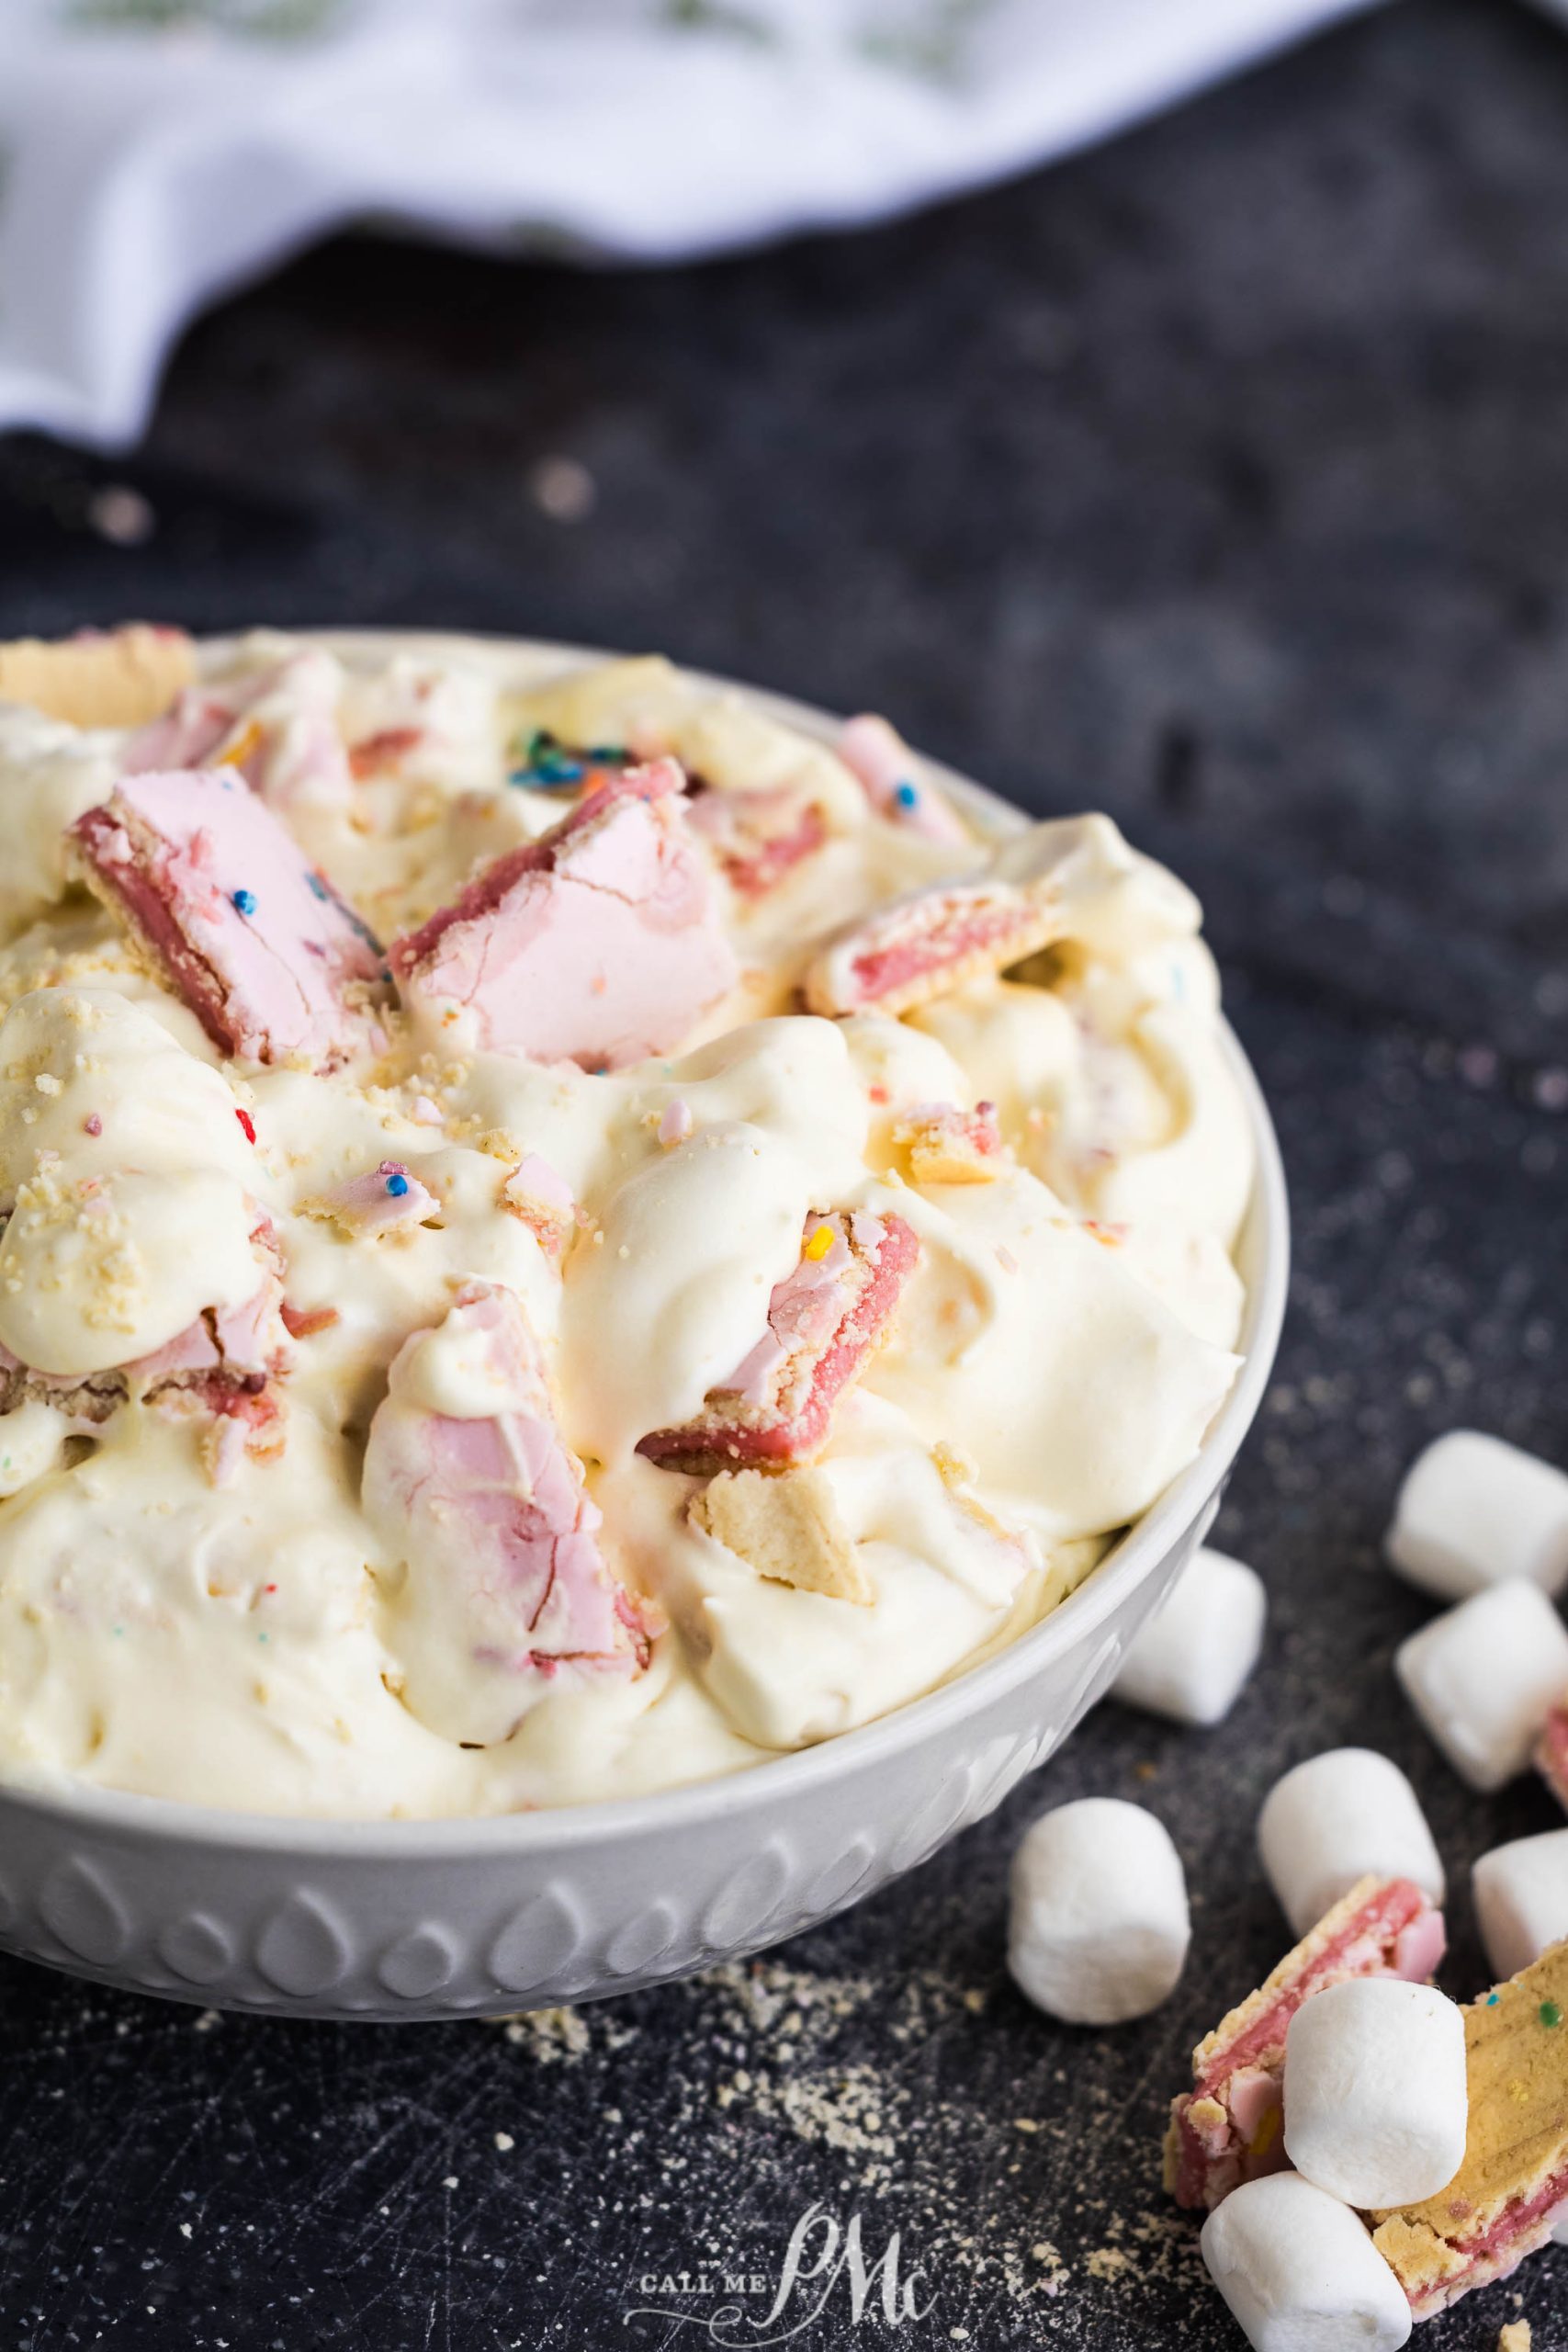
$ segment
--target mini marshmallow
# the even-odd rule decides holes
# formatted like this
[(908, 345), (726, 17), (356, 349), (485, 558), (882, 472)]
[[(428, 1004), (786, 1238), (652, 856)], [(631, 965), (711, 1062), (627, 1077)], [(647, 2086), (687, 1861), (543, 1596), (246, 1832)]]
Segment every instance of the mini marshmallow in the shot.
[(1201, 2248), (1208, 2271), (1255, 2352), (1336, 2352), (1351, 2344), (1360, 2352), (1395, 2352), (1409, 2337), (1413, 2323), (1406, 2297), (1359, 2218), (1348, 2207), (1293, 2172), (1281, 2172), (1241, 2185), (1210, 2215), (1201, 2234)]
[(1474, 1864), (1472, 1874), (1473, 1899), (1484, 1947), (1495, 1979), (1507, 1980), (1535, 1962), (1551, 1945), (1568, 1936), (1568, 1827), (1512, 1841), (1483, 1854)]
[(1134, 1637), (1111, 1686), (1111, 1695), (1128, 1704), (1188, 1724), (1209, 1726), (1226, 1716), (1256, 1664), (1261, 1645), (1267, 1607), (1264, 1585), (1252, 1568), (1218, 1552), (1200, 1547), (1157, 1611)]
[(1293, 2166), (1314, 2186), (1357, 2208), (1368, 2210), (1417, 2203), (1443, 2188), (1459, 2169), (1464, 2155), (1468, 2119), (1465, 2029), (1461, 2008), (1433, 1986), (1387, 1978), (1360, 1977), (1332, 1984), (1306, 2000), (1291, 2019), (1286, 2040), (1283, 2093), (1285, 2150)]
[(1048, 2014), (1071, 2024), (1111, 2025), (1146, 2014), (1168, 1997), (1179, 1979), (1190, 1936), (1186, 1884), (1181, 1861), (1164, 1826), (1144, 1808), (1117, 1799), (1085, 1799), (1060, 1807), (1035, 1821), (1018, 1848), (1011, 1871), (1008, 1962), (1022, 1993)]
[(1401, 1684), (1427, 1729), (1458, 1772), (1477, 1790), (1495, 1790), (1525, 1769), (1550, 1709), (1568, 1682), (1568, 1632), (1540, 1587), (1517, 1577), (1478, 1592), (1406, 1640), (1396, 1652), (1394, 1665)]
[(1555, 1597), (1568, 1580), (1568, 1474), (1528, 1453), (1482, 1432), (1460, 1429), (1427, 1446), (1407, 1473), (1397, 1498), (1394, 1518), (1384, 1541), (1387, 1559), (1400, 1575), (1444, 1599), (1458, 1600), (1506, 1578), (1524, 1577)]
[(1340, 1748), (1314, 1756), (1285, 1774), (1271, 1789), (1259, 1815), (1258, 1836), (1262, 1866), (1296, 1936), (1302, 1936), (1363, 1876), (1409, 1879), (1440, 1907), (1447, 1893), (1444, 1871), (1424, 1815), (1409, 1781), (1390, 1758), (1365, 1748)]

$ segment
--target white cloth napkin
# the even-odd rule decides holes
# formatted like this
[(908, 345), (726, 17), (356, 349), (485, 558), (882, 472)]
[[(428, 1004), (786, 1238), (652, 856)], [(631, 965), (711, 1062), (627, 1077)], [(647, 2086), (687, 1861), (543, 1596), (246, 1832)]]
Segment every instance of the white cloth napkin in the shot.
[(858, 224), (1028, 166), (1090, 141), (1371, 0), (0, 0), (0, 424), (35, 424), (107, 447), (133, 440), (143, 425), (170, 341), (202, 304), (333, 226), (378, 215), (490, 247), (654, 262), (708, 254), (805, 228)]

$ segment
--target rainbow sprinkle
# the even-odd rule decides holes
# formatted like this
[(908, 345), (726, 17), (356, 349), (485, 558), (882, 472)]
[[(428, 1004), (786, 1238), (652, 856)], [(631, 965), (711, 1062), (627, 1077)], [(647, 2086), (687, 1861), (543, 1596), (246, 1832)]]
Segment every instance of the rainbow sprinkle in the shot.
[(248, 888), (242, 888), (232, 892), (232, 903), (239, 913), (243, 917), (249, 917), (254, 913), (258, 902), (254, 893)]
[(581, 782), (584, 773), (583, 761), (559, 743), (548, 730), (539, 729), (531, 734), (523, 749), (521, 763), (509, 772), (509, 780), (513, 786), (555, 788)]
[(388, 1194), (395, 1198), (401, 1198), (409, 1193), (409, 1178), (399, 1170), (387, 1177), (385, 1189)]
[(906, 780), (896, 785), (893, 796), (896, 805), (902, 809), (910, 810), (919, 805), (919, 796), (918, 788), (914, 784)]
[(804, 1243), (802, 1255), (806, 1259), (817, 1263), (824, 1259), (832, 1247), (835, 1237), (833, 1227), (826, 1222), (818, 1227)]
[(256, 1140), (256, 1134), (254, 1123), (250, 1115), (243, 1108), (236, 1106), (235, 1115), (248, 1141), (254, 1146)]
[(1550, 2029), (1555, 2029), (1562, 2022), (1562, 2010), (1555, 2001), (1546, 2000), (1540, 2005), (1538, 2015), (1542, 2025)]

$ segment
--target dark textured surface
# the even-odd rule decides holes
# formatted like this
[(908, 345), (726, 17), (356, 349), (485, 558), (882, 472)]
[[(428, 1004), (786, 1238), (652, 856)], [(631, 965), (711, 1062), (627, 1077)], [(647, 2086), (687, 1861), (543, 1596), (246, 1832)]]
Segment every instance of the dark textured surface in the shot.
[[(7, 1965), (0, 2022), (0, 2346), (442, 2347), (697, 2344), (727, 2297), (701, 2291), (704, 2258), (764, 2282), (734, 2341), (799, 2327), (800, 2346), (1079, 2344), (1105, 2352), (1237, 2342), (1157, 2188), (1156, 2132), (1188, 2044), (1277, 1955), (1282, 1931), (1249, 1850), (1257, 1801), (1284, 1764), (1348, 1738), (1385, 1747), (1414, 1774), (1456, 1879), (1452, 1990), (1479, 1978), (1464, 1868), (1483, 1847), (1554, 1819), (1533, 1784), (1480, 1800), (1442, 1768), (1396, 1697), (1388, 1660), (1425, 1606), (1378, 1566), (1376, 1545), (1401, 1466), (1428, 1434), (1468, 1419), (1562, 1459), (1568, 1449), (1568, 832), (1562, 777), (1568, 635), (1568, 45), (1529, 17), (1453, 3), (1379, 16), (1080, 164), (888, 232), (682, 274), (588, 278), (344, 241), (214, 315), (181, 351), (146, 451), (107, 468), (26, 438), (0, 443), (0, 630), (60, 628), (138, 608), (214, 628), (256, 618), (464, 625), (646, 644), (840, 706), (886, 706), (918, 741), (1040, 808), (1103, 803), (1204, 891), (1236, 1019), (1275, 1104), (1297, 1205), (1298, 1272), (1283, 1359), (1220, 1529), (1269, 1579), (1274, 1612), (1266, 1666), (1223, 1731), (1188, 1736), (1106, 1706), (1045, 1775), (917, 1875), (763, 1966), (526, 2029), (340, 2030), (201, 2019)], [(999, 1966), (1006, 1857), (1041, 1804), (1092, 1790), (1149, 1802), (1176, 1833), (1195, 1894), (1195, 1950), (1182, 1990), (1160, 2016), (1110, 2037), (1053, 2030), (1009, 1990)], [(857, 2325), (847, 2276), (762, 2327), (792, 2226), (812, 2201), (862, 2222), (868, 2262), (897, 2229), (926, 2315), (889, 2330), (875, 2290)], [(1429, 2352), (1490, 2346), (1520, 2293), (1541, 2352), (1568, 2342), (1568, 2256), (1550, 2255), (1425, 2333)], [(158, 519), (145, 546), (112, 546), (87, 521), (94, 483), (136, 484)], [(542, 510), (536, 469), (554, 453), (588, 466), (598, 499), (574, 524)]]

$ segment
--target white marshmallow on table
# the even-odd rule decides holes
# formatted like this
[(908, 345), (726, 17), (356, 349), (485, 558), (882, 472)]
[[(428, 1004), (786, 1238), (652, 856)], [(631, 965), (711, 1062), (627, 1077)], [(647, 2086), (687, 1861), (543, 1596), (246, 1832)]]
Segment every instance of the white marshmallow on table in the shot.
[(1200, 1547), (1152, 1618), (1134, 1637), (1111, 1686), (1111, 1694), (1123, 1702), (1180, 1722), (1207, 1726), (1219, 1723), (1229, 1711), (1256, 1664), (1261, 1645), (1267, 1606), (1264, 1584), (1252, 1568), (1218, 1552)]
[(1119, 1799), (1084, 1799), (1046, 1813), (1028, 1830), (1014, 1857), (1010, 1884), (1008, 1964), (1022, 1993), (1047, 2013), (1066, 2022), (1105, 2026), (1145, 2015), (1168, 1996), (1179, 1978), (1190, 1935), (1185, 1878), (1179, 1857), (1164, 1826), (1145, 1809)]
[(1472, 1787), (1495, 1790), (1526, 1768), (1549, 1710), (1568, 1686), (1568, 1632), (1545, 1592), (1532, 1583), (1515, 1578), (1478, 1592), (1407, 1639), (1395, 1654), (1395, 1671), (1420, 1719), (1455, 1769)]
[(1472, 1894), (1482, 1937), (1495, 1979), (1506, 1981), (1534, 1962), (1551, 1945), (1568, 1936), (1568, 1827), (1508, 1842), (1480, 1856), (1472, 1870)]
[(1282, 1776), (1267, 1796), (1259, 1816), (1258, 1837), (1263, 1868), (1297, 1938), (1302, 1936), (1364, 1875), (1411, 1880), (1439, 1907), (1446, 1897), (1445, 1873), (1424, 1814), (1408, 1779), (1391, 1759), (1368, 1748), (1332, 1749), (1308, 1759)]
[(1292, 2165), (1314, 2186), (1363, 2211), (1419, 2202), (1448, 2186), (1462, 2162), (1466, 2143), (1468, 2104), (1464, 2018), (1460, 2007), (1433, 1986), (1387, 1977), (1348, 1978), (1310, 1996), (1292, 2017), (1287, 2032), (1282, 2086), (1284, 2147)]
[(1457, 1600), (1508, 1577), (1524, 1577), (1555, 1596), (1568, 1581), (1568, 1473), (1503, 1441), (1471, 1430), (1452, 1430), (1426, 1449), (1404, 1476), (1384, 1545), (1390, 1564), (1408, 1580), (1445, 1599)]
[(1395, 2352), (1409, 2337), (1414, 2320), (1405, 2295), (1357, 2214), (1293, 2172), (1281, 2172), (1238, 2186), (1210, 2215), (1201, 2232), (1201, 2249), (1211, 2277), (1256, 2352), (1340, 2352), (1352, 2344), (1360, 2352)]

